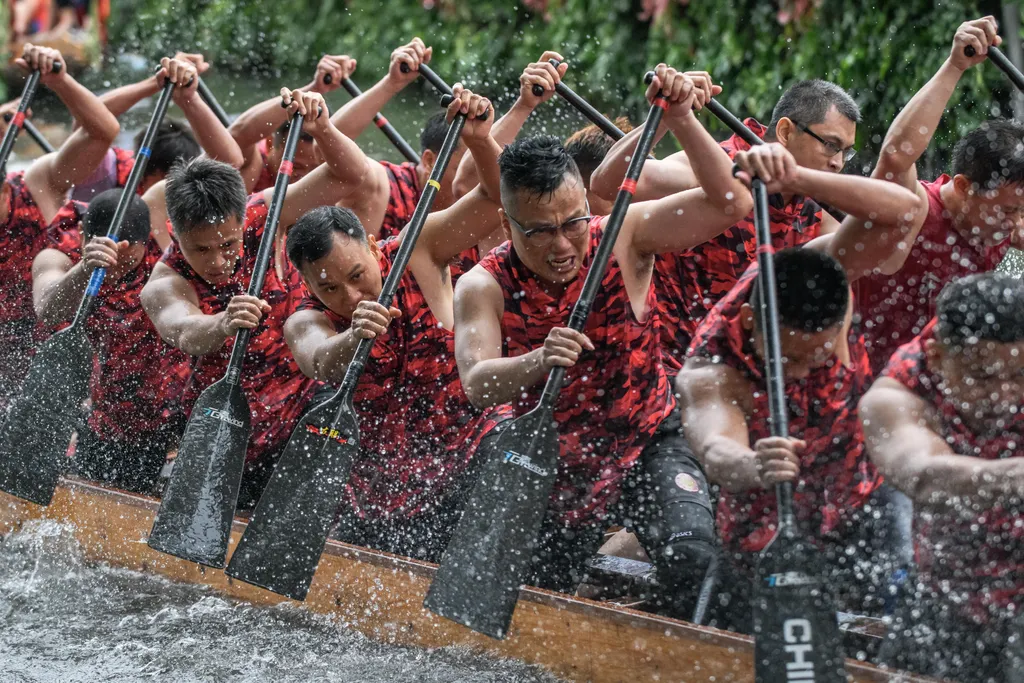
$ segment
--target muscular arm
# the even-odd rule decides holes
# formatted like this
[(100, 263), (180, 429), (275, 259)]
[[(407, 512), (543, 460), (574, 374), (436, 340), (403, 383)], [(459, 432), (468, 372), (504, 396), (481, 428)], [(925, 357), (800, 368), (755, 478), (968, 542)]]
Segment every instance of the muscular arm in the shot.
[[(155, 75), (138, 82), (123, 86), (109, 91), (100, 96), (100, 100), (104, 105), (115, 117), (119, 117), (125, 113), (142, 100), (157, 94), (160, 90), (160, 86)], [(76, 119), (76, 128), (78, 124)]]
[[(678, 192), (699, 187), (699, 182), (690, 164), (688, 154), (692, 150), (688, 150), (670, 155), (664, 159), (647, 159), (641, 174), (634, 197), (634, 201), (642, 201), (659, 199)], [(631, 131), (623, 138), (614, 144), (589, 180), (591, 191), (608, 200), (614, 199), (625, 175), (642, 131), (642, 126)], [(663, 124), (659, 128), (655, 141), (660, 140), (669, 129)]]
[(163, 340), (190, 355), (201, 356), (216, 352), (223, 346), (228, 337), (223, 330), (224, 312), (212, 315), (204, 314), (200, 308), (198, 299), (192, 286), (176, 272), (164, 263), (157, 263), (149, 280), (142, 290), (140, 298), (144, 309)]
[[(533, 110), (520, 96), (507, 113), (494, 123), (491, 134), (500, 149), (514, 141)], [(453, 183), (453, 191), (456, 197), (464, 196), (481, 182), (476, 158), (472, 154), (463, 158), (458, 167)]]
[(541, 363), (541, 348), (516, 357), (503, 357), (501, 321), (503, 310), (503, 298), (499, 285), (491, 275), (478, 266), (460, 278), (455, 289), (455, 353), (461, 380), (468, 399), (478, 409), (509, 403), (517, 400), (525, 389), (532, 387), (545, 379), (548, 373)]
[(175, 102), (185, 115), (199, 144), (209, 158), (227, 163), (235, 168), (242, 168), (244, 161), (243, 154), (238, 144), (193, 87), (175, 95)]
[(284, 326), (285, 338), (302, 372), (313, 379), (334, 383), (340, 383), (344, 377), (347, 367), (353, 356), (359, 341), (351, 328), (339, 334), (323, 312), (314, 310), (305, 310), (296, 313), (289, 317)]
[(32, 266), (33, 300), (34, 308), (38, 319), (48, 326), (55, 326), (72, 318), (88, 283), (92, 270), (81, 261), (75, 266), (67, 255), (57, 249), (45, 249), (36, 256)]
[(168, 231), (167, 224), (169, 217), (167, 212), (165, 195), (166, 181), (162, 180), (153, 185), (142, 197), (149, 209), (150, 219), (150, 233), (161, 249), (166, 249), (171, 242), (171, 237)]
[(686, 437), (697, 458), (704, 466), (709, 481), (717, 484), (729, 491), (737, 492), (764, 487), (755, 467), (755, 453), (751, 446), (745, 408), (749, 404), (752, 393), (750, 383), (733, 368), (698, 358), (689, 358), (676, 379), (676, 390), (680, 397), (683, 425)]
[(954, 454), (946, 442), (929, 425), (928, 405), (908, 389), (893, 379), (881, 377), (861, 400), (859, 409), (869, 455), (888, 482), (911, 497), (916, 504), (935, 507), (973, 505), (987, 508), (1009, 499), (1024, 496), (1024, 458), (1011, 458), (1000, 460), (986, 460)]

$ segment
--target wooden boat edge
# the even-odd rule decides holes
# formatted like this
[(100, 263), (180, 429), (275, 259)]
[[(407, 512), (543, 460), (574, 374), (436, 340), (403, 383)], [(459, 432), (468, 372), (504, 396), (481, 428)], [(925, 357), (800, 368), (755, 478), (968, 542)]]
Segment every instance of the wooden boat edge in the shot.
[[(642, 679), (664, 681), (753, 681), (753, 646), (748, 637), (607, 604), (533, 588), (523, 589), (508, 638), (498, 642), (425, 611), (421, 605), (435, 565), (330, 540), (304, 607), (330, 616), (378, 641), (428, 648), (456, 645), (530, 662), (571, 680), (607, 682)], [(275, 605), (293, 601), (225, 576), (222, 571), (209, 569), (153, 551), (145, 542), (158, 506), (158, 501), (69, 478), (62, 483), (47, 509), (0, 493), (0, 537), (33, 519), (52, 519), (70, 524), (87, 560), (157, 574), (172, 580), (204, 585), (238, 599), (260, 605)], [(850, 659), (846, 667), (854, 682), (892, 681), (923, 682), (927, 679), (885, 671)], [(245, 528), (246, 521), (235, 518), (231, 551)]]

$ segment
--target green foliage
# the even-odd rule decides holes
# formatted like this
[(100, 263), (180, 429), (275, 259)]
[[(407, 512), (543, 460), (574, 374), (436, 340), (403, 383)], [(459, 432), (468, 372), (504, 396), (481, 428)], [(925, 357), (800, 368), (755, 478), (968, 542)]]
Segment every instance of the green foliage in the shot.
[[(417, 34), (434, 47), (434, 68), (454, 81), (459, 77), (495, 97), (514, 89), (519, 71), (545, 49), (557, 49), (572, 65), (566, 81), (602, 109), (643, 117), (641, 74), (660, 60), (682, 68), (707, 70), (726, 88), (720, 99), (737, 114), (767, 119), (781, 91), (794, 80), (816, 77), (832, 80), (851, 90), (863, 108), (865, 121), (859, 133), (860, 160), (869, 163), (891, 119), (946, 58), (954, 30), (961, 21), (990, 13), (1000, 16), (998, 3), (977, 0), (876, 2), (861, 0), (825, 0), (819, 8), (786, 25), (778, 24), (778, 3), (767, 0), (694, 0), (669, 3), (667, 10), (654, 21), (641, 21), (636, 0), (549, 0), (544, 17), (511, 0), (432, 1), (406, 0), (277, 0), (139, 0), (117, 4), (111, 27), (114, 45), (155, 58), (178, 49), (199, 49), (223, 69), (294, 72), (309, 70), (322, 53), (345, 53), (357, 57), (362, 78), (383, 74), (391, 50)], [(991, 115), (1008, 114), (1009, 83), (989, 64), (968, 74), (952, 99), (944, 127), (925, 164), (945, 158), (958, 135)], [(709, 126), (721, 133), (721, 126), (709, 120)]]

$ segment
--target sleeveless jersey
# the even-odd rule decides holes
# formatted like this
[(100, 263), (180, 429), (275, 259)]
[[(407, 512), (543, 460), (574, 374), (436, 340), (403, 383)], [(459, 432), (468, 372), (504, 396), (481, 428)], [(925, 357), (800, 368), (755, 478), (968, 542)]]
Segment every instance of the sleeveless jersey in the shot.
[[(575, 366), (568, 368), (554, 414), (559, 426), (560, 459), (557, 478), (549, 510), (565, 525), (583, 525), (605, 517), (609, 506), (617, 500), (625, 477), (662, 422), (676, 406), (664, 368), (657, 337), (658, 317), (653, 284), (646, 295), (647, 321), (638, 322), (632, 309), (619, 265), (612, 255), (584, 331), (597, 350), (584, 352)], [(500, 245), (481, 260), (480, 265), (499, 283), (505, 300), (501, 320), (504, 357), (520, 356), (542, 346), (551, 328), (567, 325), (603, 231), (604, 217), (595, 217), (590, 226), (589, 250), (581, 271), (558, 299), (547, 294), (530, 270), (520, 261), (510, 241)], [(518, 416), (535, 408), (544, 383), (528, 389), (512, 406)]]
[[(791, 436), (807, 441), (807, 448), (801, 463), (801, 478), (794, 490), (794, 511), (798, 519), (822, 536), (837, 528), (847, 510), (860, 507), (881, 483), (881, 478), (867, 457), (857, 411), (858, 401), (870, 386), (871, 375), (862, 337), (853, 329), (849, 338), (851, 364), (848, 368), (833, 355), (826, 365), (816, 369), (804, 380), (786, 382), (785, 390)], [(729, 366), (741, 372), (754, 386), (753, 413), (748, 419), (750, 444), (770, 436), (770, 415), (763, 363), (756, 353), (750, 332), (744, 329), (741, 320), (741, 306), (748, 301), (758, 270), (756, 261), (698, 327), (689, 355)], [(738, 493), (722, 489), (719, 494), (718, 523), (723, 546), (736, 552), (757, 553), (773, 538), (777, 521), (776, 497), (774, 487)]]
[[(283, 279), (278, 277), (276, 268), (269, 267), (261, 296), (272, 308), (252, 334), (242, 368), (242, 384), (252, 412), (252, 430), (247, 458), (251, 460), (275, 454), (287, 441), (294, 426), (315, 388), (315, 383), (301, 373), (284, 339), (283, 326), (286, 319), (295, 311), (302, 294), (301, 278), (290, 262), (285, 262)], [(186, 261), (176, 241), (172, 241), (162, 260), (190, 283), (196, 292), (203, 314), (212, 315), (223, 311), (233, 296), (245, 294), (252, 275), (269, 208), (260, 194), (251, 195), (247, 204), (242, 252), (231, 281), (223, 285), (211, 285), (201, 278)], [(183, 398), (183, 405), (188, 412), (203, 389), (224, 376), (234, 341), (232, 336), (218, 352), (191, 359), (193, 376)]]
[[(728, 293), (751, 263), (756, 261), (757, 240), (752, 212), (744, 218), (715, 238), (686, 251), (658, 255), (655, 268), (663, 352), (671, 374), (678, 371), (697, 327), (718, 301)], [(781, 195), (776, 194), (769, 197), (769, 216), (774, 250), (803, 245), (819, 236), (822, 208), (809, 198), (794, 196), (788, 204), (783, 204)], [(750, 146), (736, 134), (720, 145), (732, 159), (740, 151), (750, 150)], [(751, 117), (743, 122), (763, 140), (767, 129)]]
[(387, 174), (390, 188), (388, 203), (379, 234), (379, 239), (384, 240), (398, 235), (412, 217), (421, 195), (416, 172), (416, 165), (411, 162), (404, 162), (398, 165), (384, 160), (378, 162), (384, 167)]
[(262, 161), (261, 172), (252, 191), (255, 194), (274, 186), (276, 181), (277, 169), (271, 168), (269, 162), (267, 149), (269, 144), (268, 139), (263, 139), (258, 144), (258, 148)]

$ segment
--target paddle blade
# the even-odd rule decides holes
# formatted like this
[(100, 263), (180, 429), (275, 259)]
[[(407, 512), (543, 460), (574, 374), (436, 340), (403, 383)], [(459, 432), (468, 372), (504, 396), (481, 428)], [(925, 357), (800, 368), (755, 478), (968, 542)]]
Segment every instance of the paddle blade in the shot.
[(538, 408), (512, 422), (483, 457), (487, 458), (485, 465), (423, 603), (430, 611), (497, 639), (505, 638), (514, 611), (520, 587), (532, 563), (533, 553), (556, 477), (559, 449), (557, 427), (550, 410)]
[(351, 402), (336, 396), (309, 411), (296, 426), (226, 571), (229, 576), (297, 600), (304, 600), (320, 559), (349, 475), (351, 464), (359, 448), (358, 419)]
[(218, 568), (223, 568), (250, 435), (250, 412), (248, 403), (240, 386), (222, 379), (208, 387), (199, 397), (194, 406), (179, 448), (170, 479), (148, 541), (151, 548), (191, 561)]
[(12, 495), (43, 505), (50, 504), (59, 475), (64, 471), (68, 446), (81, 416), (81, 405), (88, 395), (89, 381), (93, 367), (93, 351), (82, 326), (73, 326), (54, 334), (39, 349), (32, 362), (21, 393), (14, 401), (0, 431), (0, 489)]
[(845, 683), (844, 657), (833, 598), (822, 578), (825, 574), (819, 551), (796, 535), (779, 534), (762, 553), (759, 559), (753, 602), (755, 643), (755, 678), (758, 683), (785, 683), (789, 681), (815, 681), (819, 683)]

